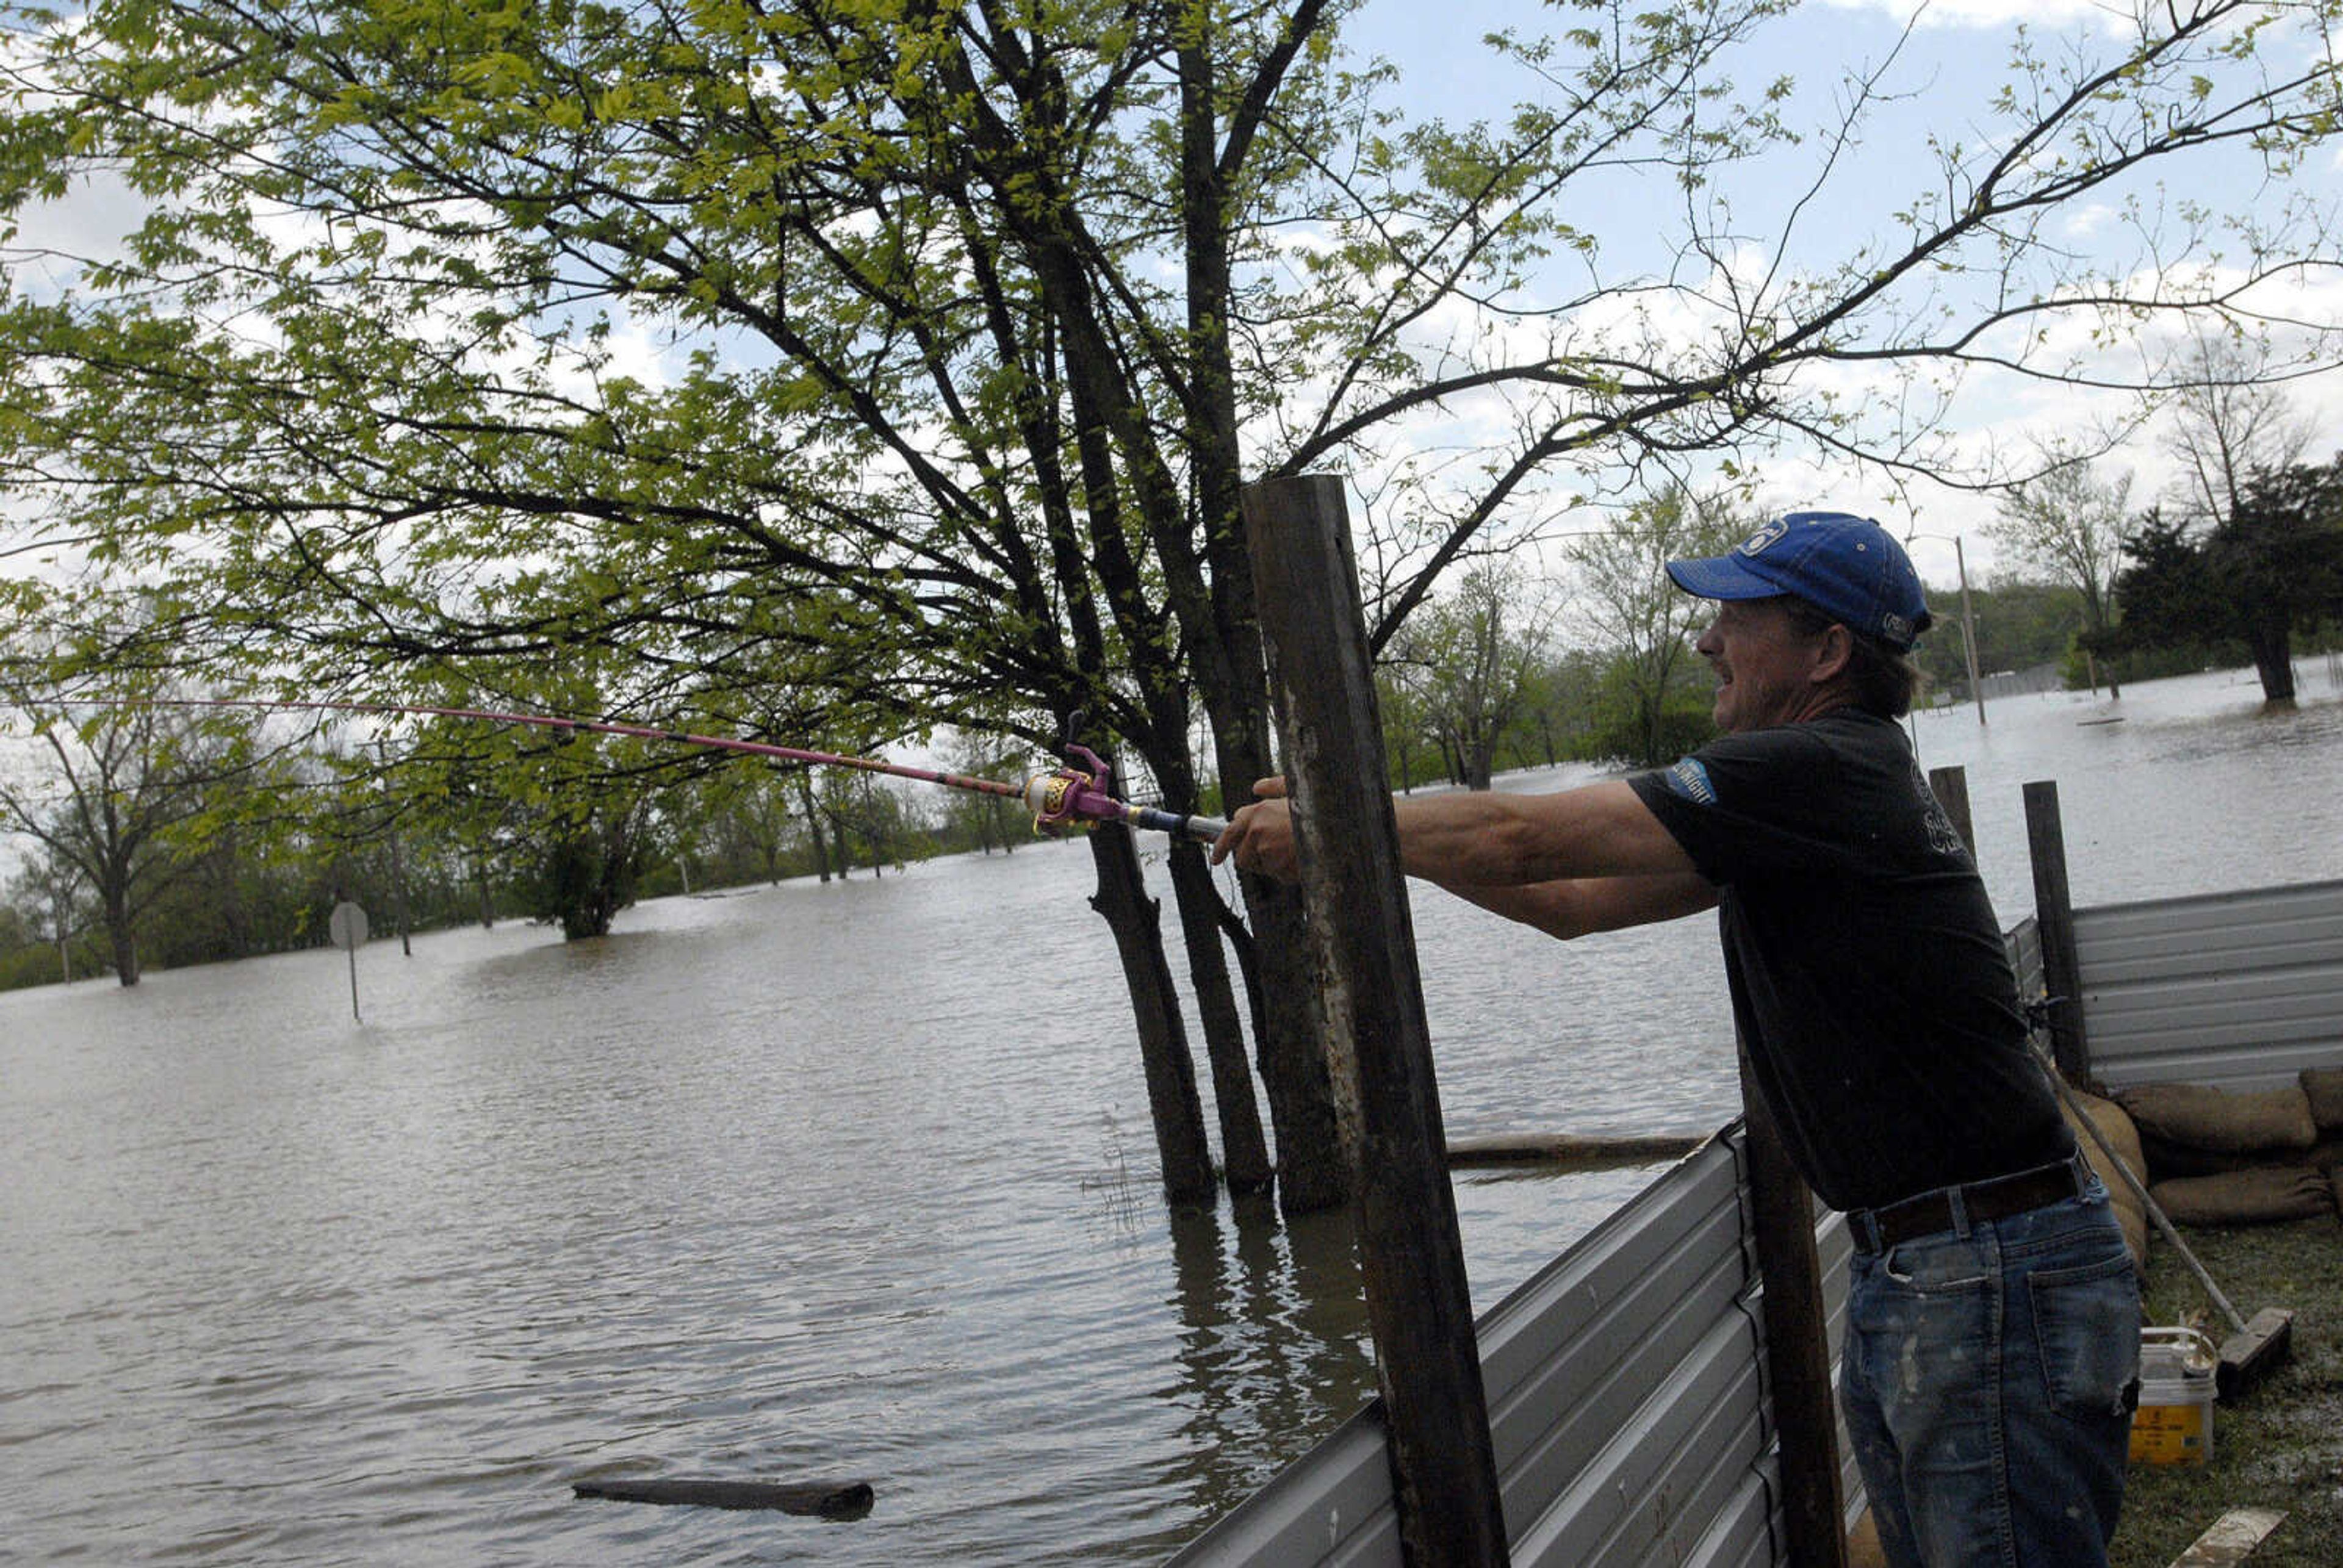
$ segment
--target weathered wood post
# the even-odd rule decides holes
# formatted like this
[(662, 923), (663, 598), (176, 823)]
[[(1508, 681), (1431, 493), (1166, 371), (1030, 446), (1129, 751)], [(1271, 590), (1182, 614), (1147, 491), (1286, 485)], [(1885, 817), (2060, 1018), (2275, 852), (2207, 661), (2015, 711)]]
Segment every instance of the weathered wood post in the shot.
[(1815, 1198), (1787, 1154), (1745, 1049), (1740, 1053), (1754, 1244), (1764, 1287), (1762, 1302), (1768, 1390), (1779, 1448), (1787, 1558), (1795, 1568), (1846, 1568), (1845, 1505), (1826, 1327), (1827, 1303), (1815, 1234)]
[(1505, 1564), (1508, 1554), (1476, 1340), (1452, 1189), (1412, 927), (1341, 481), (1316, 475), (1250, 485), (1242, 498), (1282, 748), (1293, 802), (1310, 938), (1321, 962), (1330, 1020), (1330, 1063), (1354, 1180), (1353, 1199), (1404, 1559), (1414, 1566)]
[(1956, 765), (1931, 769), (1926, 776), (1929, 787), (1974, 859), (1976, 851), (1973, 813), (1964, 768)]
[(2047, 780), (2026, 783), (2022, 788), (2046, 996), (2053, 999), (2047, 1011), (2054, 1057), (2058, 1069), (2070, 1083), (2086, 1081), (2090, 1061), (2083, 1020), (2080, 974), (2056, 783)]

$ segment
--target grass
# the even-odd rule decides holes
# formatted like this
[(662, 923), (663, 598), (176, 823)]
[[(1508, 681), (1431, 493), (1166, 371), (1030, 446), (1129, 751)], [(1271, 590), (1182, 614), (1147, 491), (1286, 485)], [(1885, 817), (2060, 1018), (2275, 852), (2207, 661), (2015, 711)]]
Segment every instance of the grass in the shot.
[[(2297, 1312), (2290, 1358), (2270, 1379), (2236, 1402), (2215, 1406), (2213, 1457), (2201, 1466), (2133, 1465), (2110, 1568), (2167, 1568), (2216, 1520), (2234, 1507), (2282, 1510), (2288, 1517), (2248, 1561), (2251, 1568), (2333, 1568), (2343, 1562), (2343, 1229), (2329, 1218), (2272, 1226), (2182, 1230), (2185, 1240), (2238, 1312), (2249, 1318), (2262, 1307), (2291, 1307)], [(2149, 1321), (2161, 1326), (2197, 1322), (2219, 1341), (2228, 1326), (2176, 1250), (2159, 1237), (2151, 1247), (2145, 1292)]]

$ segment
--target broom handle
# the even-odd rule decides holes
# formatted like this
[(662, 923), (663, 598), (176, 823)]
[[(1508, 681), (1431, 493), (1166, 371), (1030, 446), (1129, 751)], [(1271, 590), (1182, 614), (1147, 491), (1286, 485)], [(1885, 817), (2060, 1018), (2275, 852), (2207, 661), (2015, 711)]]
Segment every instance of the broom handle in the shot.
[(2063, 1102), (2093, 1140), (2127, 1187), (2138, 1199), (2162, 1235), (2173, 1245), (2236, 1332), (2245, 1332), (2248, 1325), (2181, 1237), (2162, 1209), (2081, 1106), (2071, 1088), (2036, 1046), (2032, 1053)]

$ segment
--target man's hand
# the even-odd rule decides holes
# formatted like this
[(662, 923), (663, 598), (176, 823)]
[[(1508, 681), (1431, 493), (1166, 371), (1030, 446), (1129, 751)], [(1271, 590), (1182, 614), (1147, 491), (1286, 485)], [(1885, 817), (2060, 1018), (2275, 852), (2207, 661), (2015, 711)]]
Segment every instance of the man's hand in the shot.
[(1257, 780), (1252, 788), (1257, 801), (1238, 810), (1212, 849), (1212, 862), (1216, 865), (1233, 857), (1240, 870), (1261, 873), (1288, 882), (1298, 880), (1300, 875), (1284, 778), (1273, 777)]

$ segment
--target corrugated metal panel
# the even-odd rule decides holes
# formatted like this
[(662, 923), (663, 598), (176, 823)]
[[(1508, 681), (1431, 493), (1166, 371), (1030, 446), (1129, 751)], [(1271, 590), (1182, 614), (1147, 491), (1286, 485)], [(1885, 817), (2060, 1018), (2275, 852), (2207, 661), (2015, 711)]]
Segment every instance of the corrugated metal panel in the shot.
[(2343, 1065), (2343, 880), (2078, 910), (2075, 917), (2077, 951), (2082, 977), (2085, 1027), (2095, 1076), (2110, 1088), (2151, 1081), (2189, 1081), (2249, 1089), (2283, 1086), (2304, 1068)]
[(2045, 969), (2037, 919), (2029, 915), (2006, 935), (2005, 940), (2016, 980), (2017, 994), (2022, 1000), (2030, 1000), (2043, 994)]
[[(1513, 1561), (1523, 1568), (1755, 1567), (1778, 1562), (1782, 1533), (1762, 1376), (1762, 1346), (1737, 1126), (1689, 1157), (1483, 1318), (1478, 1332)], [(2289, 1081), (2302, 1065), (2343, 1065), (2343, 881), (2078, 910), (2077, 937), (2094, 1067), (2109, 1084), (2184, 1080), (2250, 1088)], [(1172, 1564), (1397, 1565), (1400, 1559), (1379, 1411), (1370, 1407), (1198, 1539)], [(1843, 1217), (1822, 1211), (1816, 1220), (1834, 1367), (1844, 1342), (1845, 1278), (1853, 1243)], [(2024, 997), (2041, 992), (2039, 937), (2030, 918), (2007, 936)], [(1863, 1507), (1862, 1486), (1842, 1427), (1843, 1473), (1851, 1523)]]
[[(1485, 1315), (1478, 1327), (1493, 1436), (1514, 1561), (1522, 1568), (1710, 1562), (1721, 1565), (1772, 1561), (1768, 1493), (1749, 1488), (1764, 1446), (1757, 1329), (1751, 1312), (1737, 1133), (1697, 1151)], [(1177, 1564), (1397, 1564), (1399, 1556), (1379, 1410), (1370, 1407), (1171, 1560)]]
[[(1847, 1324), (1847, 1294), (1849, 1271), (1854, 1251), (1854, 1234), (1844, 1214), (1821, 1206), (1817, 1201), (1817, 1253), (1822, 1273), (1826, 1339), (1835, 1393), (1842, 1380), (1844, 1346)], [(1867, 1500), (1843, 1411), (1834, 1402), (1837, 1415), (1837, 1440), (1846, 1523), (1851, 1530), (1867, 1507)]]
[(1707, 1533), (1683, 1561), (1684, 1568), (1770, 1568), (1775, 1560), (1775, 1543), (1784, 1537), (1779, 1511), (1775, 1505), (1779, 1479), (1771, 1457), (1741, 1481), (1710, 1523)]

